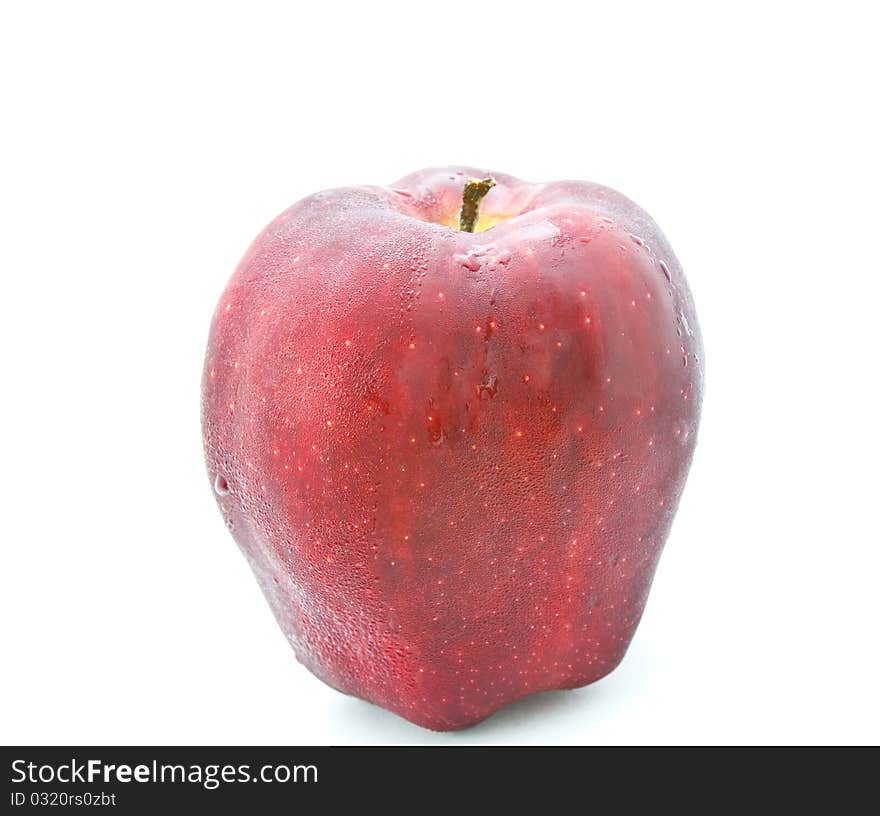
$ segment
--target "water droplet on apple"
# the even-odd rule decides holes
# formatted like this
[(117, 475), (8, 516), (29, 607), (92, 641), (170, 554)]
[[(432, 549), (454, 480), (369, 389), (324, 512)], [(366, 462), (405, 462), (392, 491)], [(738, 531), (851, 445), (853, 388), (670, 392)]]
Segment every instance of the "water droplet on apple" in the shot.
[(498, 390), (498, 380), (497, 376), (493, 374), (488, 374), (476, 388), (477, 394), (480, 399), (490, 399), (494, 397)]
[(693, 336), (693, 333), (690, 327), (686, 316), (682, 310), (679, 314), (680, 321), (685, 332), (689, 337)]
[(431, 412), (427, 417), (427, 425), (429, 441), (435, 446), (439, 446), (444, 441), (446, 437), (442, 427), (442, 423), (439, 417), (432, 409), (433, 403), (433, 397), (429, 401), (429, 409)]
[(476, 272), (480, 270), (482, 265), (480, 259), (476, 257), (476, 253), (473, 252), (466, 254), (457, 254), (454, 259), (465, 268), (472, 272)]
[(665, 261), (661, 260), (659, 262), (659, 266), (667, 280), (671, 282), (672, 280), (671, 273)]
[(230, 490), (228, 482), (226, 478), (222, 474), (218, 473), (215, 478), (214, 483), (214, 491), (219, 496), (224, 496), (229, 494)]

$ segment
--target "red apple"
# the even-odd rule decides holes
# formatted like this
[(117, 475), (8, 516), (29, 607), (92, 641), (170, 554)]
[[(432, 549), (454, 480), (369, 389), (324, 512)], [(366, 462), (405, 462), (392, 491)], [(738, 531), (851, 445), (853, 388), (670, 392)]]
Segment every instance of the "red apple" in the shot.
[[(285, 211), (255, 240), (228, 284), (213, 318), (204, 372), (202, 415), (207, 466), (221, 510), (299, 660), (325, 682), (434, 730), (458, 729), (477, 723), (511, 701), (541, 690), (583, 687), (618, 666), (635, 631), (684, 485), (695, 444), (702, 392), (702, 349), (692, 298), (669, 244), (646, 212), (612, 189), (584, 182), (527, 183), (499, 173), (447, 168), (418, 172), (389, 187), (350, 187), (314, 194)], [(492, 183), (465, 185), (471, 176), (494, 178)]]

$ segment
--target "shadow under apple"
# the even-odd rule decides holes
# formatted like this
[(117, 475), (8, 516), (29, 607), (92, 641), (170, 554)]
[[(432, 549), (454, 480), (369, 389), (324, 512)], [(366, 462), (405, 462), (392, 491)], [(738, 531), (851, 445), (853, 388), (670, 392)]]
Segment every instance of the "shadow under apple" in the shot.
[(346, 696), (340, 699), (331, 716), (345, 723), (345, 728), (357, 742), (378, 743), (458, 744), (517, 741), (538, 730), (528, 727), (541, 721), (540, 734), (546, 734), (553, 731), (553, 723), (576, 716), (584, 718), (601, 691), (597, 684), (578, 689), (542, 691), (529, 695), (509, 704), (478, 724), (459, 731), (434, 732), (411, 723), (395, 714), (358, 698)]

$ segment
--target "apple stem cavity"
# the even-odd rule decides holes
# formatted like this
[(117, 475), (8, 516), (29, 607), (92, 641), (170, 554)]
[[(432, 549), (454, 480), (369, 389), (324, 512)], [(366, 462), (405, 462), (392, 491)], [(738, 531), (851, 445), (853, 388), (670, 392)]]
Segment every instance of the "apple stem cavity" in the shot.
[(480, 202), (497, 182), (491, 177), (480, 179), (471, 178), (465, 184), (462, 195), (462, 206), (460, 215), (459, 230), (470, 233), (474, 232), (478, 218)]

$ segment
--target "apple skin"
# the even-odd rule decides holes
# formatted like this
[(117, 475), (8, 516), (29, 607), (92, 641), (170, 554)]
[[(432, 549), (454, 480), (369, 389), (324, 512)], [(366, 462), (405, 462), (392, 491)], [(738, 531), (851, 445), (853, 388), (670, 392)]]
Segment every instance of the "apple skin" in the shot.
[[(582, 181), (536, 184), (471, 168), (434, 168), (410, 175), (390, 187), (339, 188), (307, 197), (274, 220), (251, 246), (224, 290), (212, 322), (203, 379), (202, 420), (207, 467), (219, 506), (300, 662), (335, 689), (373, 702), (431, 730), (453, 730), (473, 725), (512, 701), (537, 691), (585, 686), (619, 665), (642, 614), (656, 566), (681, 495), (695, 446), (703, 386), (702, 346), (691, 294), (671, 248), (649, 215), (615, 190)], [(483, 201), (476, 233), (457, 230), (463, 184), (468, 177), (492, 176), (498, 183)]]

